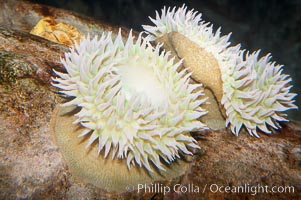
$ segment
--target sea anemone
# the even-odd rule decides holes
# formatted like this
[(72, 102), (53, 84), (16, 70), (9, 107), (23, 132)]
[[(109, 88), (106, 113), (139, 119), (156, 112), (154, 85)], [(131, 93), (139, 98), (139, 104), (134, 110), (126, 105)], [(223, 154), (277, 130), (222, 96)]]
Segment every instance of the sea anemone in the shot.
[(165, 6), (162, 10), (162, 14), (161, 17), (157, 11), (156, 14), (156, 19), (149, 18), (156, 26), (143, 25), (143, 27), (149, 35), (150, 39), (154, 40), (167, 34), (173, 32), (177, 32), (183, 35), (203, 49), (208, 53), (213, 55), (218, 62), (221, 69), (222, 68), (227, 67), (231, 61), (235, 60), (237, 55), (239, 52), (239, 45), (233, 47), (229, 47), (230, 43), (229, 40), (231, 33), (227, 35), (221, 36), (221, 28), (218, 28), (216, 32), (213, 31), (213, 25), (209, 23), (202, 20), (202, 14), (196, 11), (192, 10), (187, 11), (187, 7), (184, 5), (176, 10), (175, 6), (172, 10), (170, 7), (166, 9)]
[(298, 109), (294, 104), (293, 98), (297, 95), (290, 92), (291, 85), (289, 83), (291, 80), (290, 76), (282, 73), (282, 66), (270, 61), (271, 57), (270, 54), (258, 59), (259, 51), (251, 53), (253, 54), (246, 53), (244, 57), (244, 51), (240, 51), (240, 55), (237, 59), (237, 63), (234, 67), (227, 70), (223, 76), (225, 80), (224, 85), (224, 95), (222, 101), (222, 103), (225, 107), (228, 118), (226, 123), (230, 125), (232, 132), (238, 135), (242, 125), (246, 128), (250, 135), (259, 137), (256, 130), (257, 128), (266, 133), (271, 133), (267, 126), (268, 125), (276, 129), (281, 128), (280, 124), (276, 121), (287, 121), (286, 116), (287, 115), (282, 112), (291, 109)]
[[(144, 25), (143, 27), (150, 36), (152, 40), (159, 39), (168, 35), (173, 34), (174, 38), (174, 32), (181, 34), (183, 37), (180, 42), (174, 42), (169, 37), (168, 42), (172, 42), (171, 46), (179, 57), (184, 59), (184, 63), (191, 70), (193, 78), (197, 81), (202, 83), (212, 90), (219, 104), (224, 107), (219, 108), (226, 118), (226, 126), (230, 126), (232, 133), (237, 135), (243, 126), (246, 128), (250, 135), (259, 137), (256, 131), (257, 128), (266, 133), (270, 133), (266, 125), (269, 125), (276, 129), (281, 127), (276, 121), (286, 121), (284, 111), (297, 108), (294, 104), (293, 98), (297, 95), (289, 92), (291, 87), (289, 83), (291, 80), (288, 75), (282, 74), (282, 66), (269, 62), (270, 56), (268, 55), (258, 60), (258, 51), (250, 55), (247, 53), (244, 58), (244, 51), (240, 50), (240, 46), (230, 46), (229, 38), (230, 34), (224, 36), (220, 36), (220, 27), (214, 34), (213, 26), (201, 20), (201, 14), (192, 10), (187, 11), (187, 7), (184, 5), (179, 8), (163, 8), (161, 16), (157, 11), (155, 19), (150, 18), (155, 26)], [(188, 45), (187, 39), (191, 41), (206, 53), (190, 55), (181, 50), (183, 45), (189, 49), (192, 45)], [(217, 79), (211, 78), (206, 80), (206, 76), (219, 78)], [(216, 68), (214, 63), (218, 63), (218, 71)], [(196, 56), (200, 57), (196, 62)], [(212, 70), (208, 70), (208, 65)]]
[(199, 148), (195, 140), (190, 135), (190, 131), (202, 130), (206, 128), (198, 119), (206, 113), (200, 106), (205, 101), (200, 84), (189, 84), (190, 74), (185, 70), (177, 72), (181, 62), (175, 63), (173, 59), (169, 59), (169, 53), (160, 52), (160, 44), (153, 48), (147, 39), (139, 35), (136, 42), (131, 32), (124, 43), (120, 31), (116, 38), (112, 39), (112, 33), (103, 33), (99, 39), (87, 37), (67, 53), (62, 61), (67, 73), (55, 72), (59, 77), (54, 79), (53, 85), (61, 89), (61, 93), (73, 98), (62, 106), (75, 106), (81, 109), (75, 114), (76, 118), (75, 124), (80, 124), (84, 129), (79, 137), (90, 137), (86, 147), (91, 147), (93, 143), (98, 142), (98, 154), (104, 151), (104, 158), (110, 154), (112, 158), (125, 159), (129, 170), (135, 164), (141, 167), (145, 167), (149, 172), (153, 171), (149, 161), (160, 170), (164, 170), (161, 158), (168, 164), (180, 157), (179, 153), (192, 154), (186, 147)]

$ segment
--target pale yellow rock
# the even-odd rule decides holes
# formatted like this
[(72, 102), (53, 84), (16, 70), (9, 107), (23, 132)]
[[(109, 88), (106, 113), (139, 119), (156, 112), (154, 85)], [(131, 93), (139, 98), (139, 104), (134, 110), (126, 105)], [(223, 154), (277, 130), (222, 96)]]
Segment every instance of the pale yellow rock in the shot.
[(46, 17), (42, 19), (37, 23), (37, 24), (30, 32), (31, 34), (39, 36), (54, 42), (61, 44), (63, 44), (70, 47), (74, 47), (75, 43), (79, 43), (84, 36), (77, 28), (68, 24), (56, 21), (54, 18), (50, 17)]
[(170, 165), (165, 165), (166, 172), (159, 172), (155, 166), (151, 166), (155, 173), (149, 173), (145, 168), (141, 168), (137, 166), (133, 167), (129, 170), (126, 163), (126, 160), (122, 160), (115, 158), (112, 161), (110, 155), (105, 159), (102, 152), (99, 156), (97, 152), (98, 146), (98, 142), (93, 143), (90, 148), (86, 150), (86, 146), (89, 137), (79, 138), (78, 136), (82, 131), (81, 125), (72, 125), (72, 122), (76, 120), (71, 108), (65, 108), (63, 109), (59, 106), (57, 106), (51, 121), (52, 130), (56, 143), (69, 169), (75, 177), (87, 183), (91, 183), (97, 187), (110, 191), (114, 191), (120, 193), (132, 190), (137, 188), (139, 184), (149, 184), (155, 181), (166, 180), (170, 180), (173, 178), (178, 177), (185, 173), (189, 169), (191, 162), (188, 162), (178, 159)]

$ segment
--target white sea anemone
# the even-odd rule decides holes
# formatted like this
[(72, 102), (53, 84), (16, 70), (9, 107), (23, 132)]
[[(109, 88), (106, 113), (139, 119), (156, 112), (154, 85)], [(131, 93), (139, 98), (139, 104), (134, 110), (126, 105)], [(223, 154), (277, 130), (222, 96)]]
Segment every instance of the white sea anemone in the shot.
[(209, 23), (202, 20), (202, 14), (197, 12), (192, 9), (187, 11), (187, 7), (184, 5), (176, 10), (176, 7), (172, 8), (174, 9), (163, 7), (161, 17), (156, 10), (156, 19), (150, 18), (150, 19), (156, 26), (143, 25), (143, 27), (150, 36), (150, 39), (153, 40), (171, 32), (176, 32), (180, 33), (195, 43), (201, 48), (214, 55), (215, 59), (218, 61), (220, 68), (226, 68), (234, 63), (237, 56), (239, 52), (239, 45), (234, 47), (229, 47), (230, 44), (229, 39), (231, 34), (220, 36), (221, 30), (219, 27), (214, 34), (213, 25)]
[(190, 135), (190, 131), (202, 130), (206, 128), (198, 119), (206, 113), (200, 106), (206, 100), (200, 98), (203, 94), (199, 84), (189, 84), (189, 75), (185, 71), (177, 72), (181, 62), (174, 64), (172, 59), (168, 59), (170, 53), (160, 52), (160, 44), (153, 48), (146, 39), (140, 35), (135, 42), (131, 32), (124, 43), (120, 32), (114, 40), (111, 33), (103, 33), (99, 40), (96, 36), (91, 40), (89, 36), (67, 54), (62, 61), (67, 73), (55, 72), (59, 77), (54, 79), (54, 85), (60, 89), (63, 94), (74, 98), (62, 106), (77, 106), (82, 109), (75, 115), (78, 119), (74, 122), (85, 128), (80, 137), (90, 136), (86, 147), (90, 147), (94, 142), (98, 141), (98, 153), (104, 152), (104, 158), (111, 154), (112, 158), (126, 159), (128, 168), (135, 164), (152, 171), (149, 160), (160, 170), (164, 170), (160, 158), (169, 163), (180, 157), (178, 153), (192, 154), (186, 147), (198, 148), (194, 139)]
[[(276, 121), (286, 121), (284, 111), (297, 108), (292, 100), (296, 95), (288, 92), (291, 87), (289, 83), (291, 80), (288, 75), (282, 74), (282, 67), (269, 62), (270, 56), (268, 55), (258, 60), (258, 52), (251, 54), (246, 54), (246, 58), (244, 58), (244, 51), (240, 51), (240, 46), (230, 46), (229, 40), (230, 34), (224, 36), (220, 36), (220, 27), (214, 34), (212, 25), (203, 21), (200, 14), (192, 10), (187, 11), (187, 7), (184, 5), (176, 10), (175, 6), (173, 9), (163, 7), (161, 16), (157, 11), (155, 19), (150, 18), (155, 26), (144, 25), (143, 27), (153, 40), (172, 32), (177, 32), (181, 34), (215, 57), (220, 69), (222, 82), (222, 98), (215, 97), (224, 106), (226, 113), (226, 126), (230, 126), (233, 133), (237, 135), (243, 125), (247, 129), (250, 135), (259, 137), (255, 129), (258, 128), (266, 133), (270, 133), (266, 125), (269, 125), (276, 129), (281, 126)], [(191, 68), (198, 71), (202, 69)], [(202, 63), (197, 66), (202, 68)]]
[(237, 60), (237, 65), (233, 68), (229, 68), (224, 75), (226, 81), (224, 83), (224, 95), (221, 103), (224, 104), (228, 118), (226, 123), (229, 124), (233, 133), (238, 134), (242, 126), (246, 128), (250, 135), (259, 137), (256, 130), (257, 128), (266, 133), (271, 133), (267, 126), (268, 125), (275, 129), (282, 128), (277, 121), (287, 121), (286, 114), (282, 113), (284, 111), (298, 108), (294, 104), (293, 98), (297, 95), (289, 92), (292, 86), (288, 83), (291, 81), (290, 75), (282, 74), (282, 66), (270, 61), (271, 56), (269, 54), (259, 59), (258, 60), (259, 51), (250, 54), (247, 52), (244, 59), (244, 52), (241, 52)]

